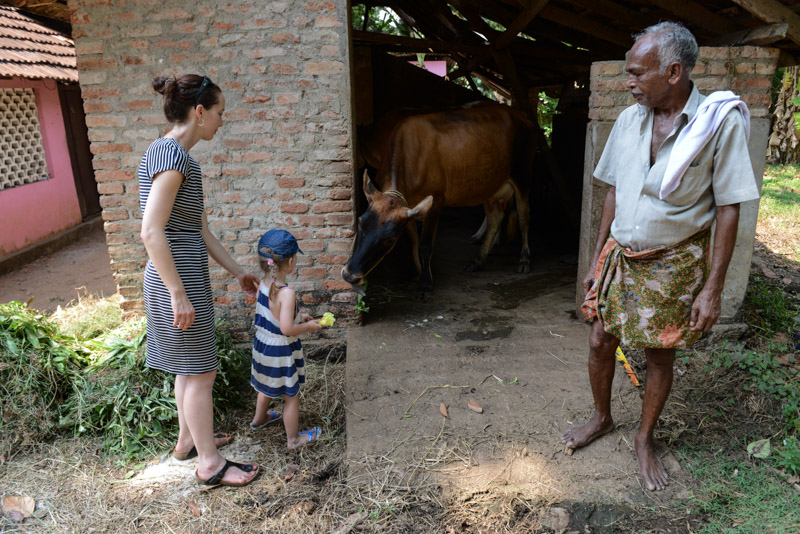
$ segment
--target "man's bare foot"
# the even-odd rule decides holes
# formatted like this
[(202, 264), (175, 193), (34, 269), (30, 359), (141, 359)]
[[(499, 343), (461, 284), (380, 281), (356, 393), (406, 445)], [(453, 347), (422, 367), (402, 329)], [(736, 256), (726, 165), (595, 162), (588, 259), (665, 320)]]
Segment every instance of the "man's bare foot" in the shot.
[(609, 432), (615, 427), (612, 418), (603, 421), (596, 413), (590, 421), (581, 426), (566, 430), (562, 436), (562, 440), (568, 448), (575, 449), (586, 445), (601, 436)]
[(653, 440), (646, 436), (641, 438), (638, 434), (634, 441), (634, 446), (639, 466), (640, 472), (646, 488), (651, 491), (659, 491), (665, 489), (668, 483), (669, 476), (660, 459), (655, 452)]

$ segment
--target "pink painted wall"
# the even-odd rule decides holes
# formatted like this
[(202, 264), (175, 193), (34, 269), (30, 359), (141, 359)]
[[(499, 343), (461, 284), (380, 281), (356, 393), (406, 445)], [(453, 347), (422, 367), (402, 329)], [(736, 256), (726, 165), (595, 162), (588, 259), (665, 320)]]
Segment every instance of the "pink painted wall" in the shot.
[(51, 179), (45, 180), (0, 191), (0, 256), (6, 255), (72, 227), (82, 222), (82, 218), (66, 140), (66, 133), (59, 100), (57, 86), (55, 80), (0, 80), (0, 88), (34, 88), (47, 166)]
[[(447, 73), (447, 65), (446, 61), (440, 61), (437, 60), (433, 61), (424, 61), (424, 68), (428, 71), (441, 77), (444, 77)], [(418, 61), (410, 61), (410, 63), (414, 65), (419, 67)]]

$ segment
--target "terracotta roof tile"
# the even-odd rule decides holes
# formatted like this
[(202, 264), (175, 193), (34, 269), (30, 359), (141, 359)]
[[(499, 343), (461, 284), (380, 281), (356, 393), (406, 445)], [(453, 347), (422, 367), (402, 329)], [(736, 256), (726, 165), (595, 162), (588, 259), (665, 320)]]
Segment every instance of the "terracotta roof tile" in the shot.
[(32, 19), (18, 12), (14, 7), (0, 6), (0, 77), (22, 77), (28, 79), (52, 78), (60, 81), (79, 82), (74, 44), (70, 38), (44, 26)]

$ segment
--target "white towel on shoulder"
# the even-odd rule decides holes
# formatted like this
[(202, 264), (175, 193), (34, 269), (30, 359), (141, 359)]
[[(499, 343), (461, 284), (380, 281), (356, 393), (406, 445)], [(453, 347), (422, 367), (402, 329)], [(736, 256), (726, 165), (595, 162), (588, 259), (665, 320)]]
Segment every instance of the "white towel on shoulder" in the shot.
[(745, 121), (746, 136), (749, 141), (750, 129), (750, 113), (745, 103), (731, 91), (718, 91), (711, 94), (701, 103), (692, 119), (680, 133), (676, 140), (670, 156), (660, 188), (659, 198), (663, 199), (677, 189), (685, 172), (699, 152), (713, 136), (729, 112), (734, 109), (739, 109)]

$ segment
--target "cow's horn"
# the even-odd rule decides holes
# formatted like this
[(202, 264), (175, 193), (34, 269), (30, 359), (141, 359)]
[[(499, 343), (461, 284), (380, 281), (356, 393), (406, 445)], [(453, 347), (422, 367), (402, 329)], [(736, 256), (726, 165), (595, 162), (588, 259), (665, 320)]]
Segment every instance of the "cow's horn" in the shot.
[(372, 196), (376, 191), (376, 189), (372, 183), (369, 177), (367, 170), (365, 169), (363, 177), (363, 190), (367, 196)]

